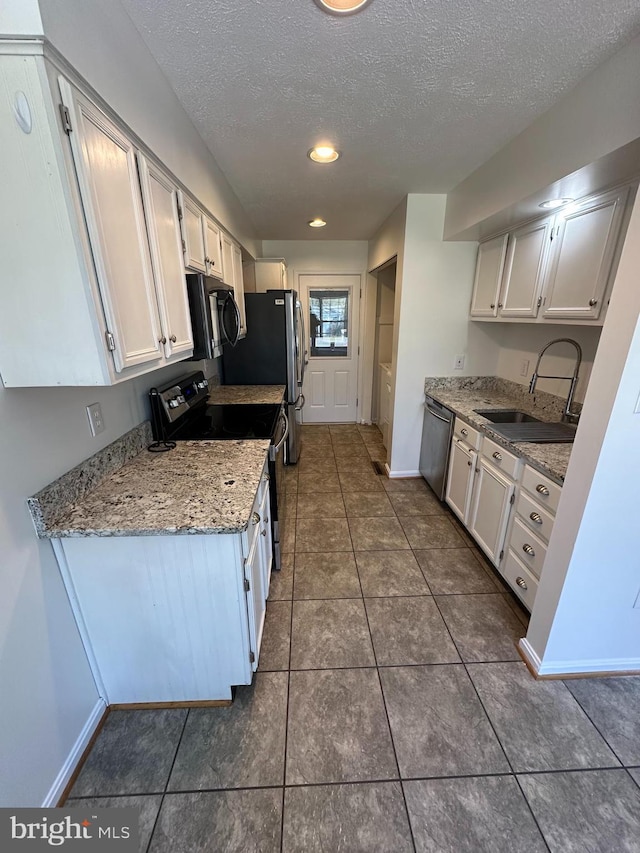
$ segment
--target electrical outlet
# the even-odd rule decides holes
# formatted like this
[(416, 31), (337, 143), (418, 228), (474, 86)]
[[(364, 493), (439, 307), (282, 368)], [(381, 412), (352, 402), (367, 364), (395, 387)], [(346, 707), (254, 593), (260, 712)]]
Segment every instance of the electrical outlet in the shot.
[(95, 402), (86, 407), (87, 414), (89, 421), (90, 430), (92, 435), (95, 436), (105, 431), (105, 425), (100, 403)]
[(457, 355), (454, 360), (454, 370), (464, 370), (465, 359), (465, 355)]
[(528, 376), (529, 368), (529, 363), (530, 363), (528, 359), (522, 359), (520, 369), (520, 375), (523, 376)]

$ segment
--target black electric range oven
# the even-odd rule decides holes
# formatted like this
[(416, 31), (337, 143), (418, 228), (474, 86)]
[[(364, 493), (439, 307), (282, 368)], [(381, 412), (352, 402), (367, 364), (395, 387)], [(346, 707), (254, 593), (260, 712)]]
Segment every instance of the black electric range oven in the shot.
[(281, 570), (280, 535), (284, 528), (285, 501), (284, 496), (284, 447), (288, 433), (288, 422), (284, 404), (208, 404), (209, 385), (202, 371), (189, 374), (163, 387), (149, 389), (154, 443), (150, 449), (159, 451), (170, 450), (173, 442), (184, 440), (248, 440), (257, 439), (270, 440), (269, 459), (271, 525), (275, 570)]

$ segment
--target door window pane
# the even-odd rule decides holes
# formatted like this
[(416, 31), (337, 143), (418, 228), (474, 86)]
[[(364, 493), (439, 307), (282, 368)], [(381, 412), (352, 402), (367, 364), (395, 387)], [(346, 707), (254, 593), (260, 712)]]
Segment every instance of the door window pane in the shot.
[(310, 313), (309, 320), (310, 352), (311, 357), (328, 357), (337, 356), (348, 357), (349, 321), (349, 302), (350, 290), (309, 290)]

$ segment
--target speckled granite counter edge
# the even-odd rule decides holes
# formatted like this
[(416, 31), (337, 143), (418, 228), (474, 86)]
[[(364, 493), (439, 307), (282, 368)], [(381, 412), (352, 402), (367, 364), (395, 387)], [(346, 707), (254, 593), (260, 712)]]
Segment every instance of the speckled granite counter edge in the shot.
[(45, 487), (27, 500), (28, 505), (39, 537), (48, 537), (48, 530), (55, 526), (55, 521), (65, 515), (69, 508), (95, 489), (99, 484), (122, 467), (153, 441), (150, 421), (145, 421), (134, 428)]

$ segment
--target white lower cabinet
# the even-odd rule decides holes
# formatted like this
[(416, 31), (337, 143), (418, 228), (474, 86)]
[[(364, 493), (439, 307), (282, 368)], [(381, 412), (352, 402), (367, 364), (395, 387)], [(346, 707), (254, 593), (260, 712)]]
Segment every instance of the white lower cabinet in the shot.
[(246, 532), (234, 534), (72, 538), (53, 540), (56, 556), (99, 692), (108, 704), (203, 702), (231, 698), (231, 686), (251, 683), (253, 672), (257, 669), (265, 615), (272, 554), (270, 530), (268, 480), (263, 478), (254, 505), (252, 519)]
[(468, 526), (471, 534), (496, 566), (501, 562), (505, 534), (516, 484), (481, 456), (478, 466), (476, 481), (474, 485), (471, 509)]
[(473, 485), (475, 476), (477, 453), (462, 440), (454, 438), (451, 450), (445, 499), (447, 503), (464, 524), (468, 524)]

